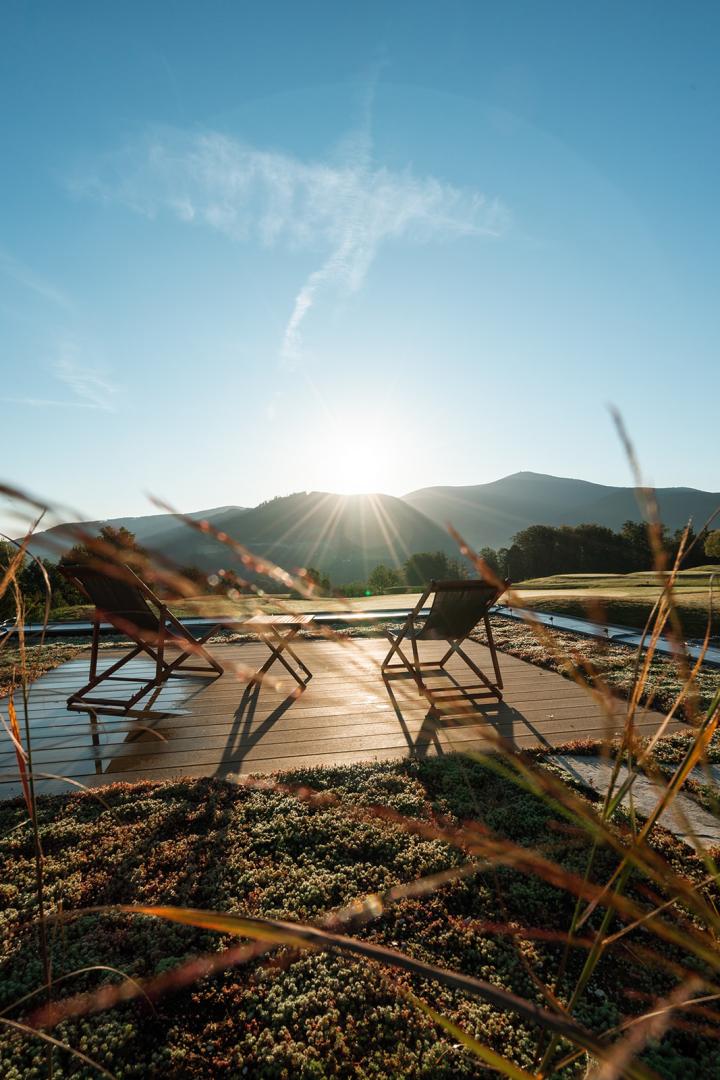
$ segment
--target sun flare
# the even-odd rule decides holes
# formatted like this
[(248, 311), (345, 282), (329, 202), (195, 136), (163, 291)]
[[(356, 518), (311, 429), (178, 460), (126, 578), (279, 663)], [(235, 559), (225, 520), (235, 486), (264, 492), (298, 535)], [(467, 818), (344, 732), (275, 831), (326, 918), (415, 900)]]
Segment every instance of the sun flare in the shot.
[(326, 446), (322, 453), (324, 458), (318, 471), (318, 476), (323, 481), (318, 486), (324, 490), (344, 495), (386, 493), (394, 487), (387, 447), (369, 445), (360, 437), (357, 445)]

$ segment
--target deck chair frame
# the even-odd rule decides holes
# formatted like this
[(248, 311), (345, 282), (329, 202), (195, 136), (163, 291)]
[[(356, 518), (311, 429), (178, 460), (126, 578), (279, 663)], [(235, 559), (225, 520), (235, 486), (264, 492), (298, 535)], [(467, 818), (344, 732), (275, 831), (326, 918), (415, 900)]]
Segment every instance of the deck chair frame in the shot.
[[(298, 625), (292, 626), (281, 634), (282, 626), (270, 626), (265, 630), (257, 631), (258, 635), (270, 651), (270, 655), (257, 672), (251, 676), (248, 683), (261, 685), (264, 677), (272, 665), (277, 661), (281, 663), (297, 683), (300, 688), (304, 688), (312, 677), (312, 673), (291, 646), (290, 642), (297, 636), (302, 627)], [(283, 653), (288, 653), (296, 663), (300, 673), (291, 667)]]
[[(222, 623), (214, 625), (201, 637), (196, 639), (169, 610), (167, 606), (131, 568), (124, 566), (111, 573), (93, 568), (94, 573), (107, 577), (115, 577), (136, 590), (148, 607), (149, 614), (155, 618), (156, 626), (152, 628), (141, 628), (128, 619), (98, 606), (77, 572), (81, 567), (62, 567), (64, 573), (95, 605), (91, 646), (89, 682), (67, 699), (67, 708), (76, 711), (99, 710), (110, 715), (128, 715), (139, 701), (151, 690), (158, 689), (173, 675), (214, 674), (219, 677), (225, 670), (203, 646)], [(97, 673), (100, 631), (101, 622), (107, 622), (135, 643), (134, 647), (108, 668)], [(140, 688), (127, 699), (99, 697), (90, 693), (105, 681), (141, 683)], [(144, 681), (136, 677), (115, 674), (142, 653), (148, 655), (155, 663), (155, 675)], [(179, 653), (172, 661), (166, 658), (167, 646), (179, 649)], [(205, 663), (192, 665), (184, 663), (189, 657), (200, 657)]]
[[(495, 679), (493, 683), (462, 647), (470, 631), (460, 637), (434, 638), (447, 641), (448, 649), (439, 661), (420, 661), (418, 641), (434, 639), (423, 639), (422, 631), (433, 610), (419, 623), (420, 615), (429, 597), (440, 593), (457, 592), (482, 587), (487, 591), (487, 583), (481, 580), (459, 580), (455, 581), (431, 581), (402, 626), (399, 634), (395, 635), (389, 630), (384, 631), (392, 647), (381, 664), (381, 672), (384, 679), (399, 675), (410, 675), (416, 683), (420, 696), (425, 696), (433, 709), (437, 706), (438, 695), (446, 692), (446, 688), (430, 688), (423, 677), (423, 673), (430, 670), (445, 670), (445, 666), (452, 656), (458, 656), (477, 677), (482, 685), (485, 693), (502, 700), (503, 694), (503, 683), (489, 617), (488, 610), (499, 598), (510, 584), (506, 581), (488, 595), (485, 612), (475, 621), (475, 627), (481, 620), (485, 628)], [(401, 647), (408, 640), (412, 654), (409, 658)], [(447, 688), (451, 693), (457, 692), (458, 686)], [(400, 662), (391, 662), (396, 654)], [(472, 688), (462, 688), (466, 694)]]

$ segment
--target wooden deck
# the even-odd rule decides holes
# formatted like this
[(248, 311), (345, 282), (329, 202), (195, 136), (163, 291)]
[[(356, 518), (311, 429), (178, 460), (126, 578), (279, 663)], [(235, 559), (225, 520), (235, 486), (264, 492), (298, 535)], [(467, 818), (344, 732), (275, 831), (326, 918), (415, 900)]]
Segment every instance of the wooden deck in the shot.
[[(310, 765), (334, 765), (471, 749), (487, 749), (498, 734), (517, 747), (560, 745), (580, 738), (602, 738), (622, 727), (624, 707), (620, 702), (611, 723), (588, 694), (563, 677), (500, 654), (506, 696), (501, 704), (489, 698), (474, 703), (454, 688), (468, 671), (455, 659), (448, 666), (448, 675), (432, 678), (433, 687), (451, 689), (442, 722), (435, 721), (410, 678), (396, 678), (387, 686), (380, 677), (379, 664), (387, 649), (384, 639), (355, 639), (343, 641), (297, 640), (294, 646), (314, 675), (302, 693), (276, 663), (262, 687), (247, 686), (247, 672), (258, 668), (268, 654), (262, 643), (220, 645), (211, 650), (226, 668), (223, 678), (174, 677), (161, 689), (145, 719), (99, 716), (95, 724), (86, 714), (67, 711), (65, 698), (87, 681), (88, 654), (67, 662), (36, 681), (30, 690), (30, 717), (34, 767), (40, 792), (67, 792), (75, 789), (50, 774), (93, 786), (120, 781), (265, 772)], [(19, 794), (17, 763), (9, 738), (0, 741), (0, 798)], [(485, 671), (492, 671), (487, 649), (468, 641), (468, 653)], [(650, 734), (660, 722), (660, 715), (648, 711), (637, 718), (641, 733)], [(141, 676), (150, 670), (149, 662), (136, 660), (123, 673)], [(440, 658), (442, 645), (423, 645), (425, 659)], [(101, 651), (101, 665), (109, 666), (121, 650)], [(128, 683), (117, 683), (118, 692), (127, 694)]]

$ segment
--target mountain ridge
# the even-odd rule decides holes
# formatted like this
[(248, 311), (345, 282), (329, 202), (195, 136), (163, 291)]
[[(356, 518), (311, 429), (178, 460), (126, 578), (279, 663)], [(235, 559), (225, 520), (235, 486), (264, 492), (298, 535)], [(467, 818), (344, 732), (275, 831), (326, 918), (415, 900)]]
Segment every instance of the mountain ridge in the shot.
[[(642, 520), (634, 489), (523, 471), (480, 485), (438, 485), (417, 489), (401, 497), (380, 494), (342, 496), (330, 492), (306, 491), (267, 500), (255, 507), (223, 506), (184, 515), (195, 520), (205, 519), (258, 555), (291, 570), (310, 565), (329, 575), (337, 585), (364, 579), (379, 562), (398, 567), (413, 553), (437, 549), (457, 557), (457, 547), (445, 527), (451, 522), (467, 543), (476, 548), (509, 546), (514, 534), (533, 524), (574, 525), (593, 522), (619, 530), (625, 520)], [(56, 558), (77, 540), (73, 530), (96, 531), (103, 525), (123, 526), (134, 532), (140, 544), (182, 566), (195, 565), (206, 571), (237, 564), (228, 548), (209, 536), (192, 529), (172, 515), (158, 513), (59, 525), (36, 535), (29, 547), (34, 554)], [(697, 530), (720, 503), (720, 494), (684, 487), (656, 489), (662, 519), (671, 531), (684, 526), (692, 516)]]
[[(626, 520), (642, 521), (642, 516), (634, 488), (608, 485), (532, 472), (520, 472), (483, 485), (438, 485), (408, 493), (404, 499), (434, 521), (451, 521), (467, 542), (476, 547), (488, 546), (496, 548), (508, 546), (515, 533), (534, 524), (558, 525), (599, 524), (618, 530)], [(671, 531), (684, 527), (692, 517), (696, 528), (700, 528), (720, 504), (720, 494), (687, 487), (656, 488), (661, 520)]]

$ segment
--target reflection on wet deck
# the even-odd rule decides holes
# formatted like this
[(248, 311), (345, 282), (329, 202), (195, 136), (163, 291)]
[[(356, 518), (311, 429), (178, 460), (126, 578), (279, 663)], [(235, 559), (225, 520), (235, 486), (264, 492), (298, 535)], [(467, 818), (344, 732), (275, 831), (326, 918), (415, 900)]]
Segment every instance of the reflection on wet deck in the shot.
[[(268, 654), (261, 644), (228, 644), (211, 649), (226, 669), (221, 679), (178, 675), (143, 703), (148, 713), (141, 717), (92, 716), (66, 710), (66, 698), (87, 681), (88, 654), (67, 662), (32, 684), (29, 705), (34, 770), (41, 793), (72, 791), (64, 777), (91, 786), (121, 781), (264, 772), (309, 765), (338, 764), (462, 750), (487, 750), (499, 736), (518, 747), (565, 744), (575, 739), (604, 737), (622, 726), (624, 707), (620, 702), (609, 719), (588, 694), (564, 678), (505, 655), (500, 657), (505, 687), (504, 701), (466, 696), (458, 687), (468, 671), (452, 660), (446, 673), (431, 678), (431, 685), (443, 690), (443, 717), (433, 718), (410, 678), (399, 678), (386, 685), (378, 667), (388, 647), (382, 639), (338, 641), (306, 640), (295, 645), (314, 676), (301, 692), (277, 664), (261, 687), (247, 684), (247, 673), (259, 667)], [(17, 762), (8, 736), (0, 744), (0, 798), (19, 794)], [(485, 646), (468, 642), (468, 653), (485, 670), (492, 670)], [(648, 735), (660, 722), (658, 714), (649, 711), (639, 717), (638, 727)], [(151, 669), (150, 661), (135, 660), (123, 670), (142, 679)], [(108, 666), (120, 655), (120, 649), (101, 652), (101, 664)], [(442, 646), (426, 643), (424, 658), (438, 659)], [(127, 694), (128, 683), (116, 684), (118, 695)]]

